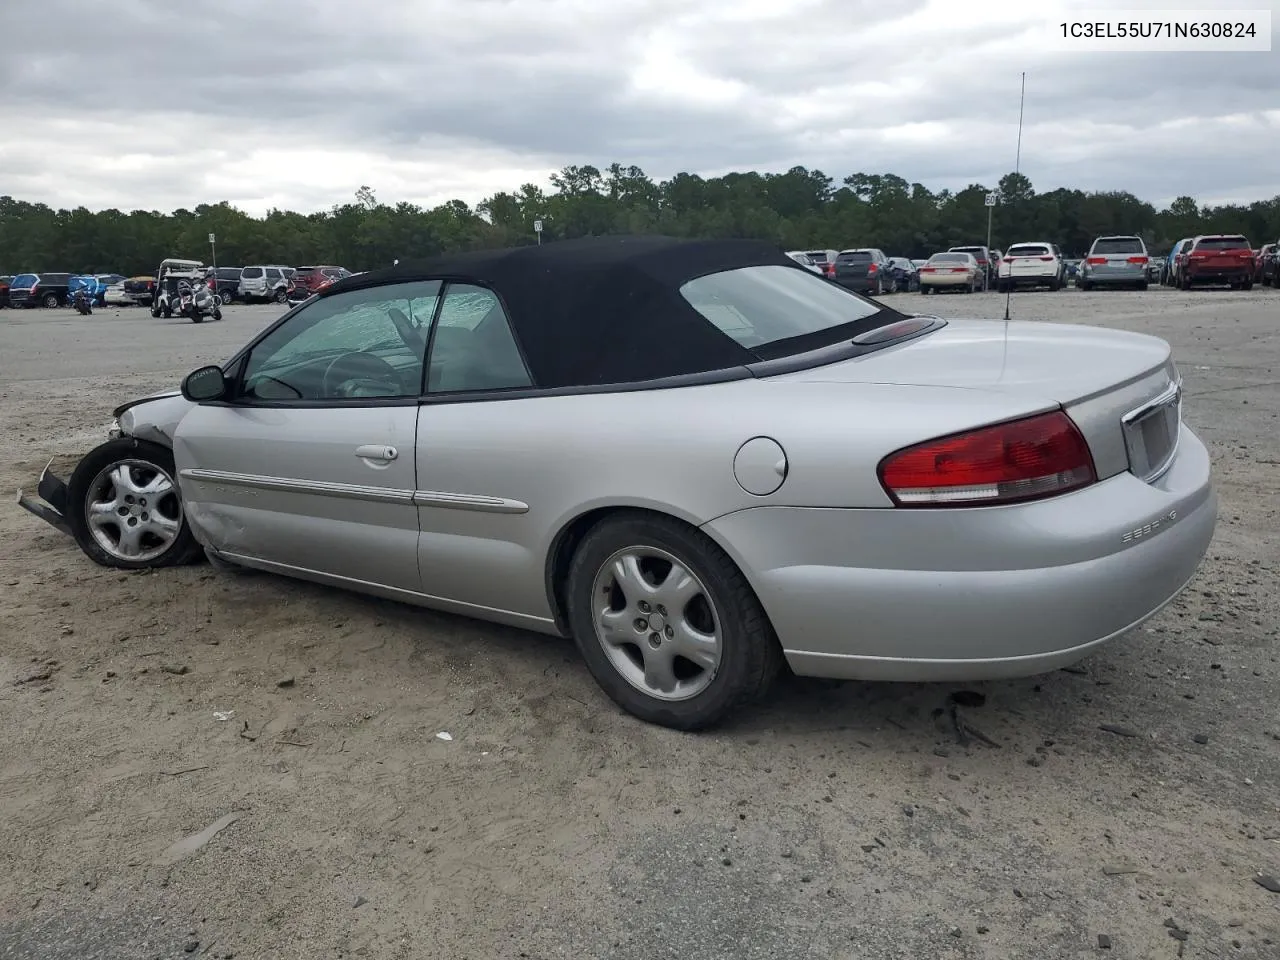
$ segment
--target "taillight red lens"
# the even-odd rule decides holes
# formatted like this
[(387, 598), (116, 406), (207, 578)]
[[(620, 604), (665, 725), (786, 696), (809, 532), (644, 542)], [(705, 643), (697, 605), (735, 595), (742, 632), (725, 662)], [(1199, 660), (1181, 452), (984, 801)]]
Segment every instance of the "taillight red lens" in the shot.
[(1042, 255), (1039, 259), (1045, 262), (1050, 262), (1055, 258), (1051, 255)]
[(1088, 257), (1086, 262), (1091, 265), (1098, 265), (1105, 264), (1108, 260), (1104, 257)]
[(1133, 256), (1128, 258), (1127, 257), (1127, 262), (1133, 264), (1146, 264), (1149, 259), (1145, 256)]
[(868, 267), (868, 274), (875, 274), (878, 268), (877, 264), (871, 263)]
[(1088, 445), (1074, 423), (1063, 411), (1056, 411), (930, 441), (893, 453), (880, 464), (879, 473), (882, 485), (897, 505), (907, 507), (970, 506), (1019, 502), (1057, 495), (1095, 483), (1096, 474)]

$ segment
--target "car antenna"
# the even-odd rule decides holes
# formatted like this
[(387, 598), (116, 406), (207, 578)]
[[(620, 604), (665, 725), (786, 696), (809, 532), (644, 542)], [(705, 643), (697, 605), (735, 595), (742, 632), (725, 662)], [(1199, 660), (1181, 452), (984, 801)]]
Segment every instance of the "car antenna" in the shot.
[[(1015, 175), (1020, 173), (1020, 157), (1025, 98), (1025, 84), (1026, 74), (1024, 70), (1021, 75), (1021, 89), (1015, 165)], [(1004, 318), (1005, 323), (1010, 321), (1010, 303), (1013, 286), (1012, 273), (1006, 291), (1006, 300)]]

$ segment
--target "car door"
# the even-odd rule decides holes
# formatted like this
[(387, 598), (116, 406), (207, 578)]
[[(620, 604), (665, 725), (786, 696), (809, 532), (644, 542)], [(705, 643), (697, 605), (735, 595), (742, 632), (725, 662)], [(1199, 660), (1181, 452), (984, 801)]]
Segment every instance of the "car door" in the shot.
[(418, 591), (415, 437), (429, 325), (438, 303), (439, 281), (394, 284), (353, 290), (315, 300), (286, 315), (228, 366), (229, 391), (225, 400), (197, 406), (183, 417), (175, 434), (175, 459), (186, 512), (199, 539), (233, 559), (291, 574), (361, 586), (376, 585), (399, 591)]
[(448, 283), (431, 339), (429, 368), (417, 433), (419, 564), (425, 593), (462, 613), (485, 607), (485, 617), (536, 628), (547, 610), (544, 557), (536, 549), (541, 531), (535, 521), (537, 505), (519, 468), (524, 450), (535, 454), (538, 432), (548, 428), (538, 414), (539, 399), (517, 398), (533, 384), (501, 302), (490, 289), (461, 283)]

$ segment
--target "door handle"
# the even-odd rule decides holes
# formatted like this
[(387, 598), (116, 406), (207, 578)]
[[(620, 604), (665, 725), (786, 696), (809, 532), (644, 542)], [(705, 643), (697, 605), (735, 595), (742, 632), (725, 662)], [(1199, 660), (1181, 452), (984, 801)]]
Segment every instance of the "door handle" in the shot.
[(361, 459), (372, 460), (390, 461), (396, 459), (398, 455), (397, 449), (393, 446), (375, 445), (370, 444), (357, 447), (355, 451), (355, 456)]

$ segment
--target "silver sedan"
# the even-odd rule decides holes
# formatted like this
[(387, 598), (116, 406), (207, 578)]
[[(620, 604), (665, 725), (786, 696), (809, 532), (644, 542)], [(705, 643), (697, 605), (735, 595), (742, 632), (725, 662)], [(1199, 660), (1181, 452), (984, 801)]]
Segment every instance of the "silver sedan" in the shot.
[(809, 676), (907, 681), (984, 679), (1040, 674), (1079, 660), (1153, 615), (1193, 577), (1214, 531), (1217, 510), (1206, 449), (1182, 421), (1180, 377), (1164, 340), (1089, 327), (908, 316), (828, 282), (765, 243), (613, 237), (469, 254), (346, 278), (289, 312), (226, 362), (193, 370), (180, 388), (119, 407), (116, 435), (85, 456), (65, 483), (47, 471), (23, 506), (69, 533), (94, 562), (120, 568), (162, 567), (206, 558), (220, 568), (250, 567), (574, 639), (599, 686), (638, 718), (687, 730), (706, 726), (761, 695), (783, 668)]

